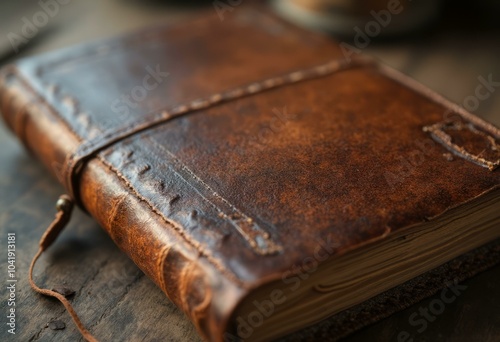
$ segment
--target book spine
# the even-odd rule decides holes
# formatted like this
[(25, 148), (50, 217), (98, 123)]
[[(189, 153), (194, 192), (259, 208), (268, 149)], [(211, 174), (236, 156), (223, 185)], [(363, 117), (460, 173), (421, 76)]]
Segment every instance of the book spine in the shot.
[[(86, 163), (80, 174), (79, 185), (80, 200), (85, 209), (107, 232), (116, 244), (135, 262), (138, 267), (158, 285), (175, 304), (187, 314), (205, 340), (222, 341), (236, 304), (242, 299), (246, 291), (222, 274), (203, 258), (165, 221), (148, 207), (123, 176), (101, 157), (97, 156)], [(54, 111), (52, 107), (32, 89), (15, 68), (10, 66), (0, 71), (0, 109), (5, 122), (10, 129), (23, 143), (30, 152), (46, 166), (51, 173), (62, 183), (60, 172), (67, 155), (74, 152), (82, 140)]]

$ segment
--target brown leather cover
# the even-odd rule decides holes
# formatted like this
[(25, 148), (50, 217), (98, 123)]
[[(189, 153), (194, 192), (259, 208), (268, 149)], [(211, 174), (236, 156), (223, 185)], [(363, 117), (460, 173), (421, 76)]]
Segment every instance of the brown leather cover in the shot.
[(317, 34), (301, 30), (268, 14), (241, 7), (221, 22), (215, 12), (174, 27), (155, 27), (121, 37), (21, 60), (3, 70), (0, 87), (2, 114), (8, 126), (66, 187), (142, 270), (189, 316), (202, 336), (209, 340), (221, 340), (235, 307), (252, 289), (281, 278), (283, 273), (315, 252), (318, 243), (334, 240), (336, 255), (385, 238), (394, 232), (425, 221), (499, 187), (499, 130), (384, 66), (356, 59), (349, 61), (338, 45)]

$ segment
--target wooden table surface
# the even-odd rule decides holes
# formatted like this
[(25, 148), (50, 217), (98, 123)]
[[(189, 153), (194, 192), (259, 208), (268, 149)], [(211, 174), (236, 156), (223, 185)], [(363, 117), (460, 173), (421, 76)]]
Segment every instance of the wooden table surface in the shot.
[[(101, 228), (89, 217), (77, 210), (69, 226), (38, 263), (35, 274), (38, 283), (47, 285), (64, 284), (77, 290), (72, 303), (89, 329), (102, 341), (199, 341), (197, 334), (189, 321), (164, 295), (113, 243)], [(38, 240), (54, 216), (54, 202), (64, 190), (38, 163), (31, 158), (13, 136), (0, 125), (0, 219), (1, 269), (4, 274), (0, 310), (1, 322), (0, 341), (76, 341), (82, 340), (62, 305), (54, 300), (40, 297), (30, 289), (27, 279), (29, 263), (37, 248)], [(499, 30), (494, 28), (470, 28), (476, 23), (463, 11), (462, 16), (455, 15), (427, 33), (416, 38), (380, 43), (373, 43), (364, 50), (392, 66), (408, 74), (454, 101), (461, 104), (468, 95), (473, 95), (480, 76), (500, 81), (500, 46), (498, 36)], [(498, 266), (463, 283), (468, 288), (435, 319), (422, 334), (409, 324), (409, 317), (421, 307), (427, 307), (437, 295), (396, 314), (349, 337), (345, 341), (396, 341), (400, 331), (409, 331), (417, 341), (500, 341), (500, 267)], [(181, 7), (161, 2), (76, 0), (63, 6), (42, 35), (19, 54), (6, 59), (4, 63), (19, 57), (38, 53), (81, 42), (125, 32), (151, 23), (180, 21), (188, 17), (196, 7)], [(8, 232), (16, 233), (16, 289), (16, 335), (7, 334), (6, 317), (8, 313), (6, 281), (7, 265), (6, 249)], [(475, 113), (500, 126), (500, 89), (488, 99), (481, 102)], [(66, 323), (65, 330), (52, 330), (45, 325), (56, 318)], [(0, 6), (0, 19), (11, 14), (2, 12)]]

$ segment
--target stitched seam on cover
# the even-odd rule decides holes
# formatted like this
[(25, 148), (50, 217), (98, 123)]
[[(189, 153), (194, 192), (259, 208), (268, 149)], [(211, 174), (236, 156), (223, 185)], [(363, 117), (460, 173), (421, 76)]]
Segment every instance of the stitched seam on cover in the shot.
[[(239, 214), (243, 216), (248, 217), (227, 200), (220, 195), (214, 190), (205, 182), (192, 171), (183, 163), (170, 151), (163, 146), (158, 143), (154, 137), (148, 137), (148, 139), (156, 145), (160, 149), (169, 154), (171, 158), (175, 160), (175, 162), (179, 163), (183, 169), (199, 183), (207, 190), (213, 193), (214, 196), (222, 201)], [(207, 199), (203, 196), (202, 196), (205, 200), (209, 204), (220, 211), (220, 209), (213, 203)]]
[(246, 287), (245, 283), (236, 277), (232, 272), (230, 273), (219, 263), (217, 259), (203, 249), (200, 244), (189, 238), (178, 223), (172, 220), (167, 219), (160, 210), (155, 207), (147, 198), (140, 194), (124, 175), (100, 155), (95, 157), (104, 164), (107, 168), (118, 176), (118, 177), (124, 184), (136, 197), (139, 201), (143, 202), (157, 215), (165, 222), (174, 228), (175, 231), (189, 244), (214, 265), (217, 269), (239, 285)]
[[(267, 231), (255, 223), (253, 219), (244, 213), (219, 194), (191, 170), (178, 158), (171, 152), (155, 140), (153, 136), (147, 138), (158, 148), (169, 155), (175, 162), (194, 179), (194, 182), (199, 184), (209, 193), (217, 199), (221, 201), (228, 206), (234, 213), (227, 214), (217, 205), (210, 200), (196, 188), (192, 182), (188, 182), (183, 176), (173, 169), (184, 182), (195, 190), (203, 200), (223, 216), (219, 216), (226, 220), (235, 227), (238, 232), (249, 244), (253, 251), (261, 255), (269, 254), (273, 254), (277, 252), (282, 251), (283, 247), (272, 239)], [(260, 237), (266, 241), (268, 245), (264, 247), (259, 245), (256, 237)], [(232, 217), (236, 212), (237, 218)], [(252, 238), (252, 231), (254, 235)]]

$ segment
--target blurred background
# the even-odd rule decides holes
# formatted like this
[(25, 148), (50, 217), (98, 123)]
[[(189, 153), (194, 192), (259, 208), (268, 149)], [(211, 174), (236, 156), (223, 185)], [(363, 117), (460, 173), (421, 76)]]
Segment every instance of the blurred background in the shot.
[[(173, 1), (145, 0), (35, 0), (0, 1), (0, 66), (21, 58), (80, 43), (125, 33), (144, 26), (161, 23), (172, 24), (184, 21), (202, 11), (216, 11), (222, 20), (244, 6), (257, 3), (300, 25), (325, 32), (354, 51), (368, 54), (407, 74), (478, 115), (500, 127), (500, 87), (494, 88), (487, 99), (475, 102), (470, 100), (482, 78), (500, 82), (500, 0), (470, 0), (284, 0), (262, 1), (240, 0)], [(59, 245), (53, 247), (53, 257), (41, 262), (40, 269), (44, 268), (46, 278), (65, 280), (68, 274), (81, 276), (77, 266), (85, 263), (89, 273), (96, 270), (74, 301), (88, 322), (95, 322), (96, 336), (112, 336), (112, 340), (132, 340), (137, 337), (146, 340), (198, 340), (195, 330), (184, 316), (130, 260), (123, 255), (92, 219), (78, 211), (71, 227), (61, 236)], [(0, 124), (0, 222), (2, 230), (24, 232), (17, 248), (25, 254), (19, 261), (19, 268), (25, 272), (41, 231), (45, 228), (53, 210), (52, 200), (40, 202), (40, 198), (55, 199), (62, 192), (61, 188), (38, 163), (33, 162), (13, 137)], [(469, 289), (426, 331), (418, 336), (418, 341), (494, 341), (499, 339), (500, 305), (500, 266), (465, 282)], [(46, 328), (45, 324), (55, 316), (67, 319), (61, 306), (54, 302), (36, 300), (24, 278), (19, 281), (20, 293), (19, 340), (60, 340), (56, 332)], [(407, 319), (420, 306), (427, 306), (433, 297), (351, 336), (348, 341), (384, 341), (397, 340), (397, 332), (410, 328)], [(81, 339), (73, 325), (68, 322), (64, 335), (72, 340)], [(111, 273), (116, 286), (105, 282)]]

